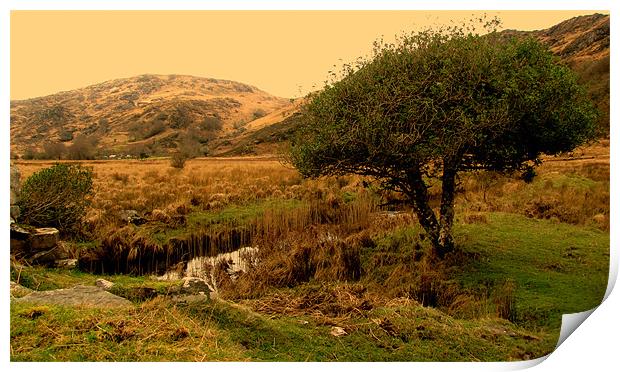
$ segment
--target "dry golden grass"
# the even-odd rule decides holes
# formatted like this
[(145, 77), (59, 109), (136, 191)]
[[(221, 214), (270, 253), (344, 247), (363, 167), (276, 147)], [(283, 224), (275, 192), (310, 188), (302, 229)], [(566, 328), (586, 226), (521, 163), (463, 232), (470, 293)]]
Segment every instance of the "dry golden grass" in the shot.
[[(79, 163), (92, 168), (94, 173), (94, 197), (84, 225), (88, 240), (97, 242), (97, 249), (91, 252), (90, 262), (112, 254), (106, 270), (142, 273), (146, 270), (162, 270), (190, 256), (218, 253), (261, 242), (266, 246), (275, 241), (290, 242), (290, 249), (282, 250), (283, 244), (263, 251), (273, 255), (275, 271), (281, 272), (279, 285), (287, 285), (312, 278), (343, 280), (359, 277), (356, 253), (343, 248), (356, 246), (361, 235), (378, 235), (415, 221), (410, 213), (388, 214), (380, 213), (379, 203), (399, 198), (393, 193), (379, 193), (365, 186), (362, 177), (353, 176), (303, 180), (296, 170), (283, 165), (275, 158), (241, 158), (213, 158), (189, 160), (183, 169), (172, 168), (167, 160), (129, 160), (85, 161)], [(490, 173), (462, 174), (457, 204), (457, 218), (467, 224), (486, 223), (486, 212), (507, 212), (577, 224), (609, 229), (609, 141), (602, 141), (561, 157), (545, 158), (533, 183), (527, 183), (518, 177)], [(54, 163), (46, 161), (17, 161), (23, 178)], [(123, 210), (134, 210), (146, 218), (147, 224), (139, 227), (127, 224), (120, 216)], [(438, 184), (429, 190), (436, 206), (440, 192)], [(301, 255), (310, 267), (298, 267), (293, 255)], [(340, 258), (337, 265), (325, 265), (325, 257)], [(328, 244), (319, 240), (326, 234), (338, 237)], [(310, 246), (324, 248), (309, 250)]]
[[(189, 160), (183, 169), (172, 168), (167, 160), (128, 160), (84, 161), (79, 163), (94, 170), (94, 195), (85, 226), (93, 239), (114, 239), (122, 231), (128, 232), (123, 239), (161, 247), (159, 243), (152, 243), (149, 235), (137, 236), (134, 231), (125, 231), (126, 224), (119, 216), (122, 210), (134, 210), (161, 228), (170, 229), (186, 229), (198, 219), (201, 225), (213, 223), (217, 213), (223, 213), (231, 228), (236, 228), (240, 220), (251, 220), (251, 236), (257, 232), (283, 235), (290, 232), (302, 232), (317, 224), (348, 225), (348, 233), (359, 231), (381, 202), (399, 198), (395, 193), (379, 193), (363, 186), (362, 178), (357, 176), (324, 178), (316, 180), (303, 180), (295, 169), (285, 166), (273, 157), (243, 157), (239, 158), (206, 158)], [(490, 173), (462, 174), (457, 202), (457, 218), (466, 223), (484, 223), (486, 219), (484, 213), (494, 211), (524, 214), (530, 217), (552, 219), (573, 224), (590, 225), (609, 230), (609, 140), (603, 140), (560, 157), (545, 157), (541, 166), (536, 169), (537, 175), (533, 183), (527, 183), (517, 177)], [(371, 227), (375, 233), (413, 222), (412, 214), (406, 213), (375, 219)], [(17, 161), (23, 180), (36, 171), (55, 163), (48, 161)], [(437, 207), (440, 194), (439, 185), (430, 188), (430, 194)], [(287, 205), (295, 210), (278, 210)]]

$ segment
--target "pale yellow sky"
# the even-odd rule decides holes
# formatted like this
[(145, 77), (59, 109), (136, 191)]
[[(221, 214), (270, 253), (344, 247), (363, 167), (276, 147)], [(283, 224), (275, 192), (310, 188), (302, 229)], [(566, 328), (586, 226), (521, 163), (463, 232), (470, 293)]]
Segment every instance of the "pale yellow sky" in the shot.
[[(402, 31), (409, 31), (435, 24), (444, 24), (470, 18), (474, 11), (11, 11), (10, 57), (11, 69), (10, 99), (25, 99), (78, 88), (108, 80), (147, 73), (160, 74), (183, 74), (233, 80), (253, 85), (272, 94), (283, 97), (296, 97), (321, 86), (332, 66), (351, 61), (370, 52), (373, 41), (384, 34), (387, 39)], [(486, 11), (487, 15), (501, 17), (504, 28), (526, 30), (543, 29), (577, 15), (596, 13), (591, 11), (554, 10), (550, 11)]]

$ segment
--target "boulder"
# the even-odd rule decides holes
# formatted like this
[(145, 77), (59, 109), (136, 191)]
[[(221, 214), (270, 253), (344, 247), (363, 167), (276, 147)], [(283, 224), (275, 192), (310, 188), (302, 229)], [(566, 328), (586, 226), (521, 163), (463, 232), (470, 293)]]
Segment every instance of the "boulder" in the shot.
[(30, 236), (29, 241), (30, 250), (34, 252), (45, 251), (57, 247), (59, 239), (59, 231), (55, 228), (37, 228), (32, 232)]
[(21, 213), (19, 206), (15, 205), (11, 205), (10, 208), (10, 217), (11, 223), (15, 223), (16, 221), (19, 217)]
[(206, 281), (200, 278), (194, 277), (184, 277), (180, 292), (184, 294), (202, 294), (209, 295), (212, 290), (209, 286)]
[(10, 296), (13, 298), (17, 298), (22, 297), (34, 291), (21, 285), (15, 282), (11, 281), (10, 284)]
[(32, 264), (48, 266), (55, 266), (56, 261), (66, 259), (66, 255), (63, 249), (59, 246), (54, 246), (53, 248), (46, 250), (39, 251), (26, 258), (26, 262), (27, 261)]
[(59, 233), (57, 229), (53, 228), (34, 228), (15, 224), (11, 224), (10, 231), (10, 241), (11, 255), (18, 259), (24, 260), (31, 264), (48, 265), (53, 265), (55, 261), (69, 258), (69, 257), (63, 245), (59, 240)]
[(53, 265), (57, 268), (68, 269), (72, 269), (76, 267), (77, 265), (78, 260), (76, 259), (59, 259), (61, 260), (56, 260)]
[(14, 223), (10, 225), (10, 247), (11, 255), (20, 258), (27, 255), (28, 249), (28, 240), (30, 235), (29, 231), (18, 225)]
[(127, 299), (112, 294), (94, 286), (85, 286), (79, 285), (72, 288), (53, 290), (49, 291), (33, 292), (20, 298), (13, 299), (12, 301), (19, 302), (24, 302), (42, 305), (86, 306), (87, 307), (108, 308), (129, 307), (133, 304)]
[(139, 215), (137, 211), (135, 210), (121, 210), (118, 215), (121, 220), (127, 223), (131, 223), (136, 225), (140, 225), (145, 223), (147, 222), (145, 218)]
[(97, 287), (107, 291), (111, 289), (114, 285), (114, 283), (101, 278), (97, 278), (95, 283)]

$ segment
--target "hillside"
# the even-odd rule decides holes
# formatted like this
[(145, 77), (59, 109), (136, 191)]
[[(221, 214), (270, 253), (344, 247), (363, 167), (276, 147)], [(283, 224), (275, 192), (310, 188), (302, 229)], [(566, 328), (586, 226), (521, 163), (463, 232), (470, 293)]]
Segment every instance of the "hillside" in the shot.
[(609, 100), (610, 88), (609, 84), (610, 44), (610, 15), (596, 14), (591, 15), (581, 16), (572, 18), (547, 29), (528, 32), (509, 30), (504, 31), (507, 35), (522, 36), (534, 36), (550, 48), (552, 52), (577, 73), (580, 79), (580, 83), (584, 85), (593, 101), (601, 113), (599, 120), (599, 127), (602, 135), (609, 134)]
[[(601, 114), (598, 125), (602, 136), (609, 134), (609, 73), (610, 41), (609, 15), (594, 14), (572, 18), (547, 29), (532, 31), (504, 30), (503, 34), (509, 37), (522, 37), (533, 36), (548, 46), (555, 55), (559, 57), (561, 61), (569, 66), (576, 72)], [(216, 141), (213, 148), (216, 153), (223, 155), (266, 154), (276, 152), (282, 145), (274, 145), (288, 140), (292, 134), (297, 119), (293, 106), (281, 110), (287, 114), (281, 117), (275, 113), (266, 116), (247, 125), (247, 131), (233, 138)], [(302, 102), (296, 101), (295, 106), (299, 106)]]
[(71, 91), (62, 92), (48, 96), (11, 102), (11, 150), (21, 155), (28, 147), (41, 148), (45, 143), (63, 142), (69, 146), (77, 138), (87, 136), (98, 142), (99, 147), (111, 153), (127, 151), (134, 147), (146, 148), (153, 153), (165, 153), (187, 138), (203, 144), (214, 138), (234, 133), (248, 122), (290, 105), (289, 100), (273, 96), (252, 86), (232, 81), (177, 75), (143, 75), (135, 77), (114, 80)]
[[(62, 142), (70, 146), (77, 138), (86, 136), (101, 149), (98, 155), (126, 153), (137, 155), (142, 153), (167, 155), (180, 146), (189, 146), (195, 149), (196, 155), (260, 155), (277, 153), (288, 141), (299, 118), (296, 114), (303, 100), (293, 101), (272, 96), (252, 86), (231, 81), (176, 75), (143, 75), (138, 77), (114, 80), (84, 88), (33, 99), (11, 102), (11, 151), (21, 156), (30, 148), (41, 150), (45, 144)], [(598, 124), (602, 136), (609, 134), (609, 15), (595, 14), (572, 18), (547, 29), (534, 31), (504, 30), (504, 34), (510, 37), (534, 36), (550, 47), (554, 54), (575, 71), (601, 113)]]

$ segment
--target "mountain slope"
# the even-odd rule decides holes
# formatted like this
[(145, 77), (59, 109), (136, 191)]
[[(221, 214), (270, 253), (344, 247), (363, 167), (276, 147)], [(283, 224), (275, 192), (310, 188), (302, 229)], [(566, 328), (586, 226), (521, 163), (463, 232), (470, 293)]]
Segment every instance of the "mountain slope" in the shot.
[[(522, 37), (533, 36), (549, 47), (551, 51), (576, 72), (580, 79), (580, 83), (586, 88), (589, 95), (601, 113), (598, 126), (602, 135), (609, 133), (609, 66), (610, 46), (609, 15), (595, 14), (570, 19), (545, 30), (529, 31), (506, 30), (501, 32), (508, 37)], [(215, 142), (213, 150), (217, 153), (223, 155), (261, 154), (271, 153), (280, 146), (275, 144), (287, 141), (293, 133), (295, 124), (299, 119), (295, 114), (295, 108), (301, 104), (301, 100), (297, 100), (293, 106), (281, 110), (286, 113), (280, 120), (276, 113), (255, 121), (248, 124), (248, 130), (236, 137)]]
[(585, 88), (601, 114), (598, 121), (598, 126), (602, 136), (609, 133), (610, 120), (609, 115), (609, 108), (610, 80), (609, 76), (610, 66), (610, 15), (594, 14), (569, 19), (547, 29), (528, 32), (511, 30), (504, 31), (505, 35), (516, 36), (533, 36), (549, 47), (551, 51), (576, 72), (579, 77), (580, 82)]
[[(303, 100), (290, 100), (272, 96), (254, 87), (231, 81), (175, 75), (142, 75), (137, 77), (114, 80), (84, 88), (33, 99), (11, 102), (11, 151), (21, 155), (30, 147), (41, 149), (45, 143), (64, 142), (67, 146), (86, 136), (97, 141), (102, 153), (135, 153), (167, 154), (186, 143), (200, 147), (196, 154), (207, 153), (214, 155), (263, 154), (273, 153), (290, 138), (299, 119), (297, 113)], [(504, 35), (518, 37), (533, 36), (548, 46), (559, 58), (576, 72), (600, 112), (599, 127), (602, 135), (609, 134), (609, 47), (610, 33), (608, 15), (594, 14), (572, 18), (547, 29), (534, 31), (504, 30)]]
[(133, 145), (149, 146), (153, 150), (165, 153), (178, 144), (183, 137), (190, 137), (204, 144), (213, 138), (232, 133), (238, 128), (253, 120), (290, 105), (289, 100), (273, 96), (254, 87), (233, 81), (174, 75), (143, 75), (135, 77), (114, 80), (79, 89), (38, 98), (11, 102), (11, 145), (13, 152), (22, 153), (28, 147), (41, 148), (44, 143), (61, 141), (68, 145), (81, 135), (95, 138), (98, 146), (111, 152), (124, 151)]

